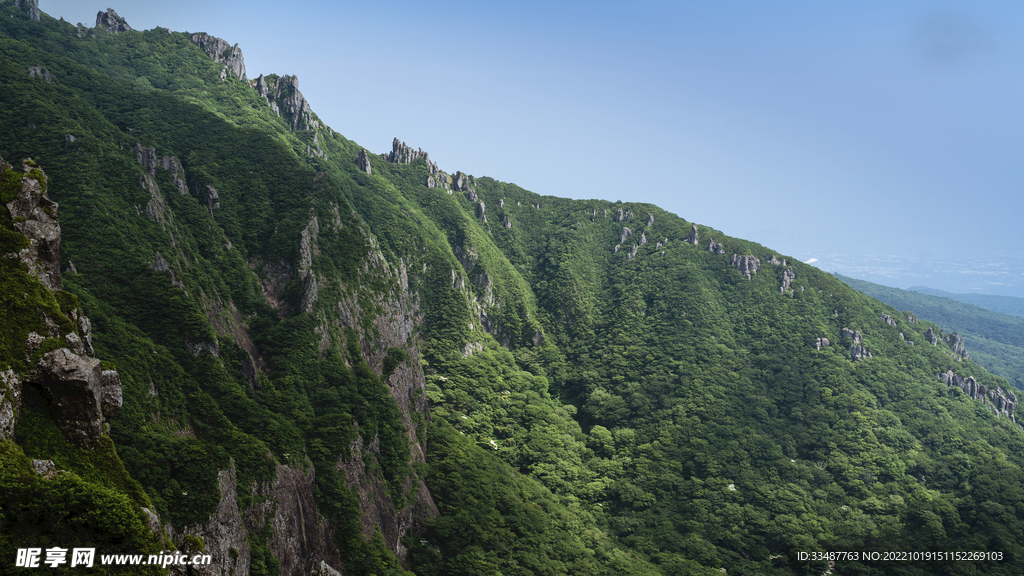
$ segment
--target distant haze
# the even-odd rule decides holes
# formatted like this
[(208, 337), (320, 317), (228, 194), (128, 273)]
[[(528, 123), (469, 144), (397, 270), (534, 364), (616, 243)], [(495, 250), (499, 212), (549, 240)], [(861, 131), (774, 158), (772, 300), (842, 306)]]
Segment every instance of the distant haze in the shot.
[[(1024, 243), (1024, 172), (1019, 166), (1024, 143), (1024, 4), (1017, 2), (515, 2), (273, 2), (136, 0), (92, 6), (80, 0), (41, 0), (41, 11), (92, 27), (96, 11), (111, 6), (137, 30), (161, 26), (180, 31), (204, 31), (241, 46), (251, 78), (263, 73), (296, 74), (314, 111), (334, 129), (377, 153), (388, 150), (393, 136), (427, 150), (440, 167), (510, 181), (544, 195), (653, 202), (686, 218), (846, 274), (904, 288), (917, 283), (953, 291), (977, 291), (1024, 296), (1024, 281), (1007, 262)], [(859, 276), (868, 266), (876, 276)]]

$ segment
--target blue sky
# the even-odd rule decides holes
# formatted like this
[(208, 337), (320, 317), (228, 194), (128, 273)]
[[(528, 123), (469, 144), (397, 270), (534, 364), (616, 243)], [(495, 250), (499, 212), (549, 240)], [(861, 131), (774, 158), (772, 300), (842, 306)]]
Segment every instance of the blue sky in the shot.
[[(241, 46), (250, 78), (263, 73), (296, 74), (312, 109), (333, 128), (375, 152), (387, 151), (394, 136), (428, 151), (444, 170), (496, 177), (545, 195), (652, 202), (689, 220), (756, 241), (803, 260), (846, 262), (860, 254), (1005, 261), (1024, 246), (1024, 161), (1024, 4), (1017, 2), (611, 2), (270, 2), (137, 0), (93, 6), (79, 0), (39, 0), (44, 13), (92, 26), (97, 10), (112, 7), (137, 30), (163, 26), (178, 31), (204, 31)], [(944, 289), (999, 292), (998, 286), (957, 284), (940, 274), (925, 282), (896, 274), (883, 283), (905, 287), (923, 283)]]

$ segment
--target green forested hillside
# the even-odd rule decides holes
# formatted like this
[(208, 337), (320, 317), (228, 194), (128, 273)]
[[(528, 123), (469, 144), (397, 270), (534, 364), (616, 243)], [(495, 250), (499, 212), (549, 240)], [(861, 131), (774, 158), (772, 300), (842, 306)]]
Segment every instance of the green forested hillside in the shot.
[[(672, 574), (1020, 574), (1024, 567), (1024, 430), (1015, 423), (1016, 398), (1006, 381), (924, 335), (938, 326), (908, 317), (808, 265), (644, 203), (560, 199), (434, 164), (397, 142), (390, 155), (371, 154), (320, 122), (287, 76), (242, 77), (184, 33), (80, 28), (0, 2), (0, 156), (11, 162), (32, 157), (43, 172), (4, 171), (4, 183), (45, 178), (49, 197), (59, 203), (61, 295), (39, 284), (13, 252), (24, 244), (14, 212), (0, 213), (4, 246), (3, 370), (23, 383), (20, 405), (4, 379), (13, 433), (3, 433), (0, 483), (18, 490), (0, 501), (0, 572), (13, 572), (14, 548), (72, 544), (59, 526), (31, 514), (75, 502), (85, 513), (74, 534), (105, 550), (173, 548), (212, 554), (212, 573), (309, 574)], [(22, 311), (57, 317), (61, 299), (76, 300), (90, 320), (95, 354), (118, 372), (123, 404), (94, 447), (67, 444), (65, 402), (39, 377)], [(943, 557), (903, 562), (869, 558), (868, 552), (979, 552), (969, 560)], [(61, 473), (47, 477), (33, 473), (31, 460), (50, 460)], [(836, 563), (800, 552), (858, 551)], [(64, 329), (39, 354), (73, 345)], [(147, 528), (141, 506), (160, 516)]]
[(914, 286), (908, 290), (956, 300), (964, 303), (1015, 316), (1024, 316), (1024, 298), (983, 294), (961, 293), (954, 293), (942, 290), (920, 286)]
[(989, 371), (1005, 378), (1018, 389), (1024, 389), (1024, 318), (984, 308), (947, 297), (902, 290), (837, 275), (843, 281), (860, 291), (899, 309), (910, 311), (945, 328), (962, 334), (969, 352), (973, 359)]

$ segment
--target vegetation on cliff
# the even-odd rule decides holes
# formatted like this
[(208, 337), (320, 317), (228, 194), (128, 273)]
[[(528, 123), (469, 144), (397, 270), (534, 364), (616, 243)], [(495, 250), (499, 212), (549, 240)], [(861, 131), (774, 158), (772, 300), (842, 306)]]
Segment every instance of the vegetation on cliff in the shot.
[[(834, 573), (1018, 574), (1024, 564), (1024, 433), (1012, 413), (935, 377), (950, 370), (993, 393), (1010, 385), (941, 343), (926, 346), (929, 327), (807, 265), (646, 204), (545, 197), (493, 179), (440, 172), (423, 157), (405, 165), (369, 154), (370, 171), (356, 163), (362, 149), (308, 115), (297, 125), (284, 109), (179, 33), (83, 31), (45, 15), (36, 23), (11, 3), (0, 4), (0, 157), (33, 158), (46, 169), (50, 195), (60, 206), (65, 296), (34, 288), (22, 300), (56, 318), (62, 302), (75, 297), (92, 320), (96, 355), (117, 364), (124, 404), (100, 445), (88, 454), (64, 450), (44, 397), (23, 404), (14, 437), (3, 440), (2, 482), (38, 492), (57, 507), (77, 496), (71, 481), (32, 476), (26, 458), (49, 459), (94, 485), (92, 503), (103, 526), (123, 525), (131, 533), (103, 532), (96, 545), (144, 549), (153, 542), (119, 516), (147, 504), (159, 514), (164, 536), (177, 547), (189, 546), (184, 530), (235, 554), (223, 566), (256, 574), (307, 573), (324, 562), (349, 574), (721, 574), (822, 574), (829, 565), (797, 556), (800, 551), (992, 551), (1002, 560), (900, 564), (857, 560), (837, 563)], [(31, 371), (18, 304), (3, 305), (0, 370)], [(303, 518), (285, 515), (280, 480), (286, 472), (309, 481), (291, 495), (314, 506)], [(218, 534), (204, 527), (229, 502), (236, 507), (242, 536)], [(5, 547), (25, 513), (7, 499), (0, 511)], [(5, 254), (21, 246), (10, 221), (0, 221)], [(101, 477), (96, 459), (124, 465), (120, 481)], [(68, 547), (61, 529), (40, 526), (38, 536)], [(298, 554), (279, 532), (292, 529), (304, 535)], [(234, 501), (227, 498), (222, 478), (235, 471)]]

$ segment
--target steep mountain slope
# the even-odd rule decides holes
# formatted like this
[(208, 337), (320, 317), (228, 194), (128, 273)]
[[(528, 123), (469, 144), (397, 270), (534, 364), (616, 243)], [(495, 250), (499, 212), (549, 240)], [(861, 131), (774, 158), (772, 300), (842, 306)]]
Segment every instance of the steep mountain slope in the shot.
[[(72, 501), (71, 478), (104, 486), (121, 508), (90, 503), (91, 519), (78, 533), (93, 534), (97, 546), (146, 551), (160, 544), (211, 553), (214, 565), (188, 567), (197, 573), (500, 574), (821, 574), (829, 562), (797, 553), (830, 550), (992, 552), (966, 562), (945, 558), (903, 564), (859, 557), (835, 563), (834, 573), (1020, 573), (1024, 540), (1023, 431), (1015, 422), (1015, 393), (945, 342), (925, 345), (938, 329), (857, 292), (827, 274), (646, 204), (546, 197), (488, 178), (446, 171), (397, 139), (388, 154), (371, 154), (323, 124), (302, 97), (295, 77), (268, 75), (249, 80), (240, 48), (208, 35), (133, 30), (111, 10), (98, 14), (96, 28), (75, 27), (9, 1), (0, 5), (0, 156), (38, 161), (59, 211), (64, 296), (32, 283), (14, 210), (3, 222), (5, 265), (36, 290), (30, 305), (3, 306), (4, 369), (27, 383), (21, 408), (11, 404), (1, 482), (37, 486), (28, 504)], [(31, 308), (55, 319), (62, 298), (76, 298), (90, 319), (96, 356), (116, 363), (124, 403), (92, 447), (63, 448), (60, 400), (29, 377), (40, 361), (14, 311)], [(38, 545), (14, 529), (18, 511), (9, 498), (0, 510), (5, 549)], [(34, 477), (28, 459), (51, 460), (64, 474)], [(74, 326), (55, 335), (47, 354), (72, 349)], [(29, 167), (4, 171), (4, 183), (39, 179)], [(103, 463), (115, 470), (125, 470), (116, 483), (89, 475)], [(113, 527), (130, 514), (146, 527), (124, 535)], [(38, 527), (46, 543), (67, 546), (59, 529)]]
[[(905, 291), (847, 277), (836, 276), (859, 291), (902, 310), (910, 311), (941, 326), (961, 333), (967, 348), (975, 361), (994, 374), (1002, 376), (1018, 389), (1024, 389), (1024, 318), (998, 312), (943, 296), (930, 295), (915, 291)], [(1009, 297), (992, 297), (1010, 299)]]

